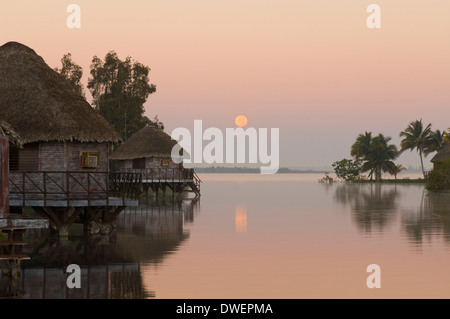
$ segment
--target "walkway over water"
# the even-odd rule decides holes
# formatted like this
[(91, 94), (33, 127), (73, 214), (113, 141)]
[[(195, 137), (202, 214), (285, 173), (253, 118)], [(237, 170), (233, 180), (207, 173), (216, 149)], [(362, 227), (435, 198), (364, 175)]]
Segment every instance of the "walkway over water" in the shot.
[(144, 188), (144, 193), (147, 193), (150, 188), (156, 195), (161, 190), (164, 195), (166, 190), (168, 187), (173, 193), (192, 192), (194, 193), (196, 197), (200, 196), (200, 186), (202, 182), (193, 169), (185, 169), (181, 170), (177, 168), (156, 168), (134, 169), (129, 168), (121, 170), (124, 173), (142, 174), (142, 184)]
[(137, 206), (142, 182), (141, 174), (135, 173), (84, 172), (70, 171), (57, 171), (53, 172), (49, 171), (41, 171), (39, 172), (11, 172), (9, 177), (10, 185), (10, 206), (49, 207), (76, 207), (99, 206)]
[(102, 233), (107, 234), (114, 228), (115, 219), (125, 207), (138, 206), (142, 185), (142, 175), (137, 173), (119, 173), (88, 171), (40, 171), (36, 172), (13, 172), (9, 175), (10, 207), (30, 207), (40, 216), (48, 219), (50, 226), (59, 232), (60, 236), (67, 236), (69, 228), (73, 223), (83, 223), (86, 232), (90, 232), (94, 223), (102, 229)]

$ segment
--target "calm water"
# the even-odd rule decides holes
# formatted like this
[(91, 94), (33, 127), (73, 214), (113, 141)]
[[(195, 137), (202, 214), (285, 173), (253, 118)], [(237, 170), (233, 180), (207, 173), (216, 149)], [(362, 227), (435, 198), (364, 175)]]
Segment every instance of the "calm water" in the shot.
[[(23, 274), (16, 283), (3, 282), (0, 290), (5, 295), (12, 293), (28, 298), (285, 298), (450, 298), (450, 193), (430, 194), (420, 184), (365, 184), (351, 185), (336, 183), (328, 186), (317, 182), (322, 175), (307, 174), (283, 175), (233, 175), (203, 174), (202, 197), (197, 203), (187, 200), (174, 205), (169, 203), (126, 210), (119, 217), (116, 238), (112, 240), (74, 238), (66, 242), (38, 241), (29, 248), (33, 259), (22, 264)], [(71, 263), (80, 264), (82, 271), (82, 289), (66, 289), (63, 268)], [(369, 289), (366, 285), (367, 274), (366, 269), (369, 264), (378, 264), (381, 268), (381, 289)]]

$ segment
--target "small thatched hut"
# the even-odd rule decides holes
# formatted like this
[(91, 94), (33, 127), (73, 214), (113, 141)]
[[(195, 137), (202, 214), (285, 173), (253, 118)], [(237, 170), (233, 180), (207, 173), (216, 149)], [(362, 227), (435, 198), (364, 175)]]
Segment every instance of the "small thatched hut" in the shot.
[(447, 144), (445, 147), (438, 152), (437, 153), (430, 161), (433, 163), (434, 167), (434, 169), (437, 169), (439, 166), (441, 161), (448, 159), (450, 159), (450, 144)]
[(143, 179), (170, 179), (174, 178), (179, 179), (183, 177), (183, 169), (182, 164), (172, 162), (171, 156), (172, 148), (178, 143), (160, 128), (148, 125), (137, 132), (124, 143), (121, 145), (111, 154), (110, 159), (117, 161), (117, 168), (119, 171), (136, 172), (143, 172)]
[(187, 189), (193, 192), (198, 196), (200, 195), (200, 185), (201, 181), (195, 173), (193, 169), (185, 169), (182, 163), (175, 163), (172, 159), (172, 149), (178, 143), (174, 140), (160, 128), (152, 126), (146, 126), (137, 132), (129, 139), (115, 150), (109, 158), (115, 162), (118, 172), (137, 173), (142, 174), (142, 181), (146, 195), (150, 188), (156, 196), (160, 189), (165, 193), (167, 187), (172, 190), (172, 194), (181, 193)]
[(77, 94), (62, 76), (48, 66), (41, 57), (30, 48), (17, 42), (9, 42), (0, 47), (0, 114), (20, 136), (24, 145), (22, 149), (11, 148), (10, 167), (11, 171), (75, 171), (92, 170), (107, 171), (109, 167), (108, 155), (111, 143), (120, 142), (120, 136), (104, 118), (92, 109), (88, 102), (81, 96)]

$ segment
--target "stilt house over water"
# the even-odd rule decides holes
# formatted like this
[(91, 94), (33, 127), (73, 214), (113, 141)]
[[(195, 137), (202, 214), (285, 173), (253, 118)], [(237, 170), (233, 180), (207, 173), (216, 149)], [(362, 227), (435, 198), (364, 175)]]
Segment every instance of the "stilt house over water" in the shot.
[[(59, 230), (82, 218), (85, 222), (93, 218), (97, 223), (104, 222), (98, 216), (107, 216), (112, 218), (126, 206), (136, 204), (123, 194), (111, 194), (111, 177), (108, 173), (109, 169), (109, 155), (111, 144), (121, 142), (120, 136), (102, 116), (93, 110), (87, 101), (77, 93), (61, 75), (49, 67), (35, 51), (25, 45), (15, 42), (9, 42), (0, 47), (0, 117), (9, 123), (21, 138), (24, 148), (11, 147), (10, 152), (10, 206), (22, 207), (27, 206), (32, 207), (40, 214), (49, 218), (51, 225)], [(73, 212), (73, 207), (79, 207)]]
[(175, 163), (172, 159), (172, 149), (178, 143), (160, 128), (155, 126), (147, 125), (136, 133), (120, 146), (111, 154), (110, 159), (116, 162), (117, 170), (121, 172), (141, 173), (145, 193), (150, 188), (156, 194), (160, 189), (164, 194), (167, 187), (171, 189), (175, 193), (181, 193), (186, 190), (194, 192), (196, 196), (200, 196), (200, 185), (201, 181), (195, 173), (193, 169), (187, 169), (183, 167), (182, 163)]

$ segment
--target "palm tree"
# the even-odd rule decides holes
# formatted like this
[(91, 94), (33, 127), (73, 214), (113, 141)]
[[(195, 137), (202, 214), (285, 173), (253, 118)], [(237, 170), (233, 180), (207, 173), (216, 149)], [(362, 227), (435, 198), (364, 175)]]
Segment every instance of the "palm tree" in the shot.
[(390, 174), (395, 176), (395, 180), (397, 180), (397, 174), (404, 170), (406, 170), (406, 169), (402, 164), (398, 164), (394, 166), (391, 171), (389, 171)]
[[(363, 159), (369, 154), (372, 141), (372, 132), (367, 132), (367, 131), (363, 134), (359, 134), (355, 142), (351, 147), (351, 156), (355, 157), (355, 160), (359, 160)], [(371, 170), (369, 174), (370, 179), (372, 179), (373, 174), (373, 170)]]
[(396, 146), (392, 144), (388, 144), (391, 139), (390, 137), (384, 137), (381, 133), (379, 135), (373, 138), (370, 146), (368, 154), (363, 158), (364, 162), (362, 167), (362, 171), (370, 171), (369, 175), (372, 179), (372, 174), (375, 173), (375, 179), (379, 182), (382, 178), (382, 172), (388, 172), (393, 171), (395, 167), (395, 163), (393, 161), (398, 157), (399, 153)]
[(424, 150), (424, 155), (427, 156), (432, 152), (436, 152), (442, 149), (447, 143), (445, 140), (445, 132), (441, 132), (440, 130), (436, 130), (436, 131), (430, 133), (429, 139), (426, 147)]
[(425, 179), (425, 173), (423, 163), (423, 159), (422, 155), (427, 148), (429, 144), (431, 131), (431, 124), (429, 124), (423, 129), (422, 119), (419, 121), (417, 120), (410, 123), (406, 129), (400, 133), (400, 137), (404, 137), (401, 143), (401, 148), (400, 153), (401, 153), (408, 149), (412, 151), (416, 148), (419, 153), (421, 165), (422, 172)]
[(370, 132), (365, 132), (365, 134), (359, 134), (355, 142), (351, 147), (351, 156), (355, 157), (357, 160), (365, 157), (369, 152), (371, 143), (372, 143), (372, 133)]

